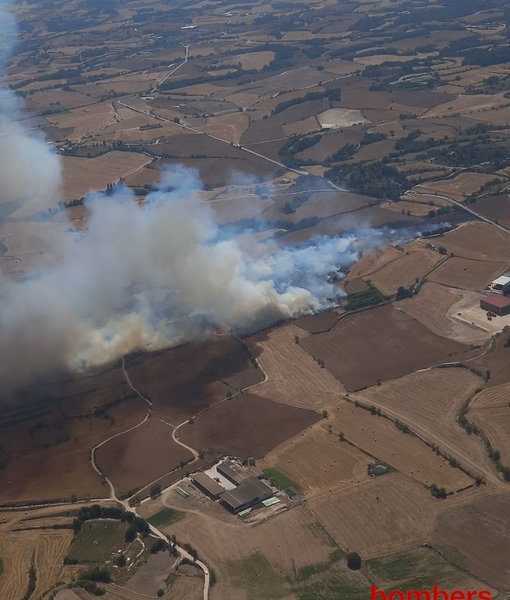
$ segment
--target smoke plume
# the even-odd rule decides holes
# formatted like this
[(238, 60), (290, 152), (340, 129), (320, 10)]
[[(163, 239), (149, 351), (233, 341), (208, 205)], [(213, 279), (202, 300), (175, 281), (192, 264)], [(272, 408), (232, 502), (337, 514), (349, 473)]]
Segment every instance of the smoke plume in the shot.
[[(30, 202), (35, 209), (43, 209), (55, 204), (60, 182), (60, 171), (58, 157), (50, 151), (44, 139), (33, 130), (29, 130), (29, 125), (24, 127), (20, 122), (19, 99), (4, 87), (0, 87), (0, 210), (5, 202), (20, 204)], [(0, 1), (0, 75), (4, 70), (6, 62), (14, 46), (16, 38), (16, 23), (7, 9), (7, 3)]]
[[(39, 376), (61, 369), (81, 369), (106, 363), (134, 350), (160, 348), (207, 335), (216, 328), (246, 332), (279, 319), (298, 316), (328, 306), (339, 293), (334, 281), (337, 271), (356, 260), (355, 236), (319, 239), (303, 248), (284, 249), (271, 242), (240, 243), (238, 236), (229, 235), (217, 225), (212, 209), (199, 196), (201, 186), (196, 171), (176, 167), (165, 174), (158, 189), (149, 194), (143, 207), (139, 206), (131, 192), (123, 187), (112, 194), (94, 194), (88, 201), (89, 218), (86, 232), (55, 233), (52, 238), (53, 266), (22, 281), (16, 281), (0, 276), (0, 380), (3, 393), (29, 384)], [(57, 204), (60, 169), (58, 158), (42, 139), (23, 129), (19, 122), (15, 97), (5, 89), (0, 94), (0, 202), (28, 201), (34, 209)], [(13, 21), (0, 5), (0, 59), (4, 61), (12, 46), (15, 31)]]

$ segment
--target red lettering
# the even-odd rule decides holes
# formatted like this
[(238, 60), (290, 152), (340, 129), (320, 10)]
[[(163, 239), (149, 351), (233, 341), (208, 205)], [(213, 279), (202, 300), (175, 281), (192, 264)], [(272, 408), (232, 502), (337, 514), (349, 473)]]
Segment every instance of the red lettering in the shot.
[(394, 590), (390, 592), (389, 597), (388, 595), (389, 600), (399, 600), (405, 600), (405, 596), (403, 591), (399, 590)]
[(437, 585), (434, 584), (433, 589), (433, 600), (449, 600), (449, 595), (446, 591), (439, 589)]
[(471, 600), (475, 597), (477, 596), (478, 592), (479, 591), (469, 590), (467, 593), (467, 600)]
[(378, 596), (380, 600), (387, 600), (387, 598), (386, 593), (382, 590), (377, 589), (376, 585), (372, 583), (371, 588), (371, 600), (378, 600)]
[(465, 593), (459, 590), (454, 590), (456, 591), (453, 591), (450, 597), (450, 600), (465, 600)]
[(492, 595), (490, 591), (488, 590), (481, 590), (478, 595), (479, 596), (479, 600), (492, 600)]

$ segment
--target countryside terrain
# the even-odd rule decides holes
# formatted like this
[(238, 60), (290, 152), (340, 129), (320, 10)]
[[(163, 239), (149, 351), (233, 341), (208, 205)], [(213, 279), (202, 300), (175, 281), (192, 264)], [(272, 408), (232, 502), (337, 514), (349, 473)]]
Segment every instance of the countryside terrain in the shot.
[[(23, 202), (0, 202), (0, 293), (3, 277), (23, 282), (59, 261), (49, 250), (52, 235), (64, 233), (72, 240), (87, 233), (89, 193), (104, 192), (102, 203), (122, 184), (132, 189), (141, 207), (170, 164), (195, 168), (203, 185), (199, 198), (212, 210), (221, 230), (238, 232), (244, 244), (263, 239), (287, 249), (300, 249), (322, 236), (353, 236), (358, 250), (354, 263), (332, 274), (339, 298), (322, 312), (279, 322), (248, 334), (225, 330), (169, 349), (131, 353), (110, 364), (83, 372), (53, 373), (0, 402), (0, 596), (1, 600), (138, 600), (161, 597), (167, 600), (367, 600), (372, 582), (382, 589), (486, 589), (503, 600), (510, 592), (510, 315), (491, 318), (480, 307), (480, 297), (492, 280), (510, 270), (510, 9), (504, 0), (340, 0), (166, 1), (30, 0), (13, 5), (19, 39), (3, 81), (23, 101), (22, 128), (41, 132), (62, 161), (62, 194), (48, 210), (30, 211)], [(246, 519), (231, 514), (192, 485), (188, 477), (228, 456), (263, 469), (282, 500), (276, 507), (256, 509)]]

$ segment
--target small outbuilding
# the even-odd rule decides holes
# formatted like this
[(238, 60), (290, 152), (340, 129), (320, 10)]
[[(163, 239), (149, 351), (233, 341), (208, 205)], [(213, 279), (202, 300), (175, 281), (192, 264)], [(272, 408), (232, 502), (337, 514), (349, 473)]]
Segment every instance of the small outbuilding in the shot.
[(495, 314), (499, 316), (504, 316), (510, 314), (510, 298), (506, 296), (498, 294), (493, 294), (482, 297), (480, 301), (480, 306), (482, 309)]
[(495, 291), (502, 292), (500, 293), (506, 294), (510, 293), (510, 276), (502, 275), (496, 279), (490, 284), (490, 288)]

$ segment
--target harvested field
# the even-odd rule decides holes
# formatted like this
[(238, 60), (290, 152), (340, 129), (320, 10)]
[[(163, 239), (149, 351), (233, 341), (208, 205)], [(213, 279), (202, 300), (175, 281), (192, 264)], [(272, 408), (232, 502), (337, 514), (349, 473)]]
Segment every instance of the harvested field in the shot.
[(451, 467), (445, 459), (438, 455), (424, 442), (414, 435), (400, 431), (393, 422), (383, 417), (356, 406), (346, 401), (342, 401), (332, 415), (332, 426), (335, 434), (343, 433), (346, 440), (426, 486), (435, 483), (441, 487), (445, 487), (449, 491), (455, 491), (473, 483), (473, 480), (458, 469)]
[(249, 126), (249, 118), (247, 114), (235, 112), (237, 113), (214, 116), (207, 119), (207, 124), (197, 128), (206, 131), (209, 135), (213, 135), (234, 143), (239, 144), (242, 136)]
[(488, 460), (483, 443), (477, 436), (470, 436), (457, 424), (457, 418), (464, 404), (483, 383), (482, 379), (464, 368), (450, 368), (446, 369), (435, 369), (414, 373), (409, 376), (387, 382), (380, 386), (376, 386), (351, 396), (366, 406), (376, 406), (393, 419), (398, 419), (429, 442), (435, 444), (449, 456), (456, 459), (466, 469), (484, 475), (493, 473), (492, 467)]
[(177, 578), (173, 580), (170, 587), (165, 596), (165, 600), (202, 600), (203, 596), (203, 577), (199, 573), (193, 574), (185, 574), (181, 572)]
[(322, 163), (340, 149), (349, 144), (359, 144), (363, 136), (364, 132), (362, 128), (351, 127), (345, 130), (333, 131), (323, 134), (318, 142), (309, 148), (297, 153), (298, 158)]
[(421, 118), (428, 118), (449, 117), (462, 115), (466, 116), (489, 111), (503, 106), (507, 104), (509, 100), (504, 97), (503, 93), (488, 95), (481, 94), (477, 95), (459, 95), (456, 99), (434, 107), (425, 113)]
[(304, 333), (302, 329), (292, 325), (285, 325), (258, 334), (247, 339), (249, 345), (256, 355), (263, 370), (267, 375), (267, 380), (254, 388), (253, 393), (268, 397), (287, 404), (318, 410), (336, 401), (343, 389), (333, 376), (311, 359), (296, 342), (296, 336), (301, 339)]
[(312, 335), (301, 340), (300, 344), (311, 356), (315, 356), (323, 360), (328, 370), (350, 391), (370, 386), (378, 382), (396, 378), (418, 369), (449, 361), (466, 357), (469, 347), (439, 337), (427, 330), (423, 325), (391, 306), (382, 306), (342, 318), (332, 330), (322, 334)]
[(32, 562), (34, 551), (34, 546), (37, 542), (38, 534), (33, 532), (26, 532), (8, 533), (3, 532), (0, 536), (0, 555), (3, 565), (3, 572), (0, 578), (0, 597), (10, 600), (17, 600), (23, 598), (27, 591), (29, 579), (28, 571)]
[(414, 284), (419, 278), (430, 271), (443, 257), (437, 252), (423, 248), (407, 253), (384, 266), (376, 272), (372, 272), (366, 279), (372, 283), (383, 295), (388, 296), (395, 294), (400, 287), (408, 288)]
[(481, 291), (486, 288), (488, 284), (501, 274), (505, 269), (508, 264), (501, 262), (485, 262), (463, 258), (454, 257), (449, 259), (434, 270), (428, 277), (429, 281), (455, 288), (477, 291)]
[(299, 408), (289, 406), (252, 394), (245, 393), (220, 403), (197, 417), (192, 425), (186, 425), (179, 431), (179, 438), (192, 447), (207, 449), (212, 449), (217, 453), (247, 458), (262, 456), (281, 443), (294, 436), (321, 418), (317, 413)]
[(132, 359), (128, 364), (128, 371), (133, 384), (147, 397), (153, 401), (157, 413), (174, 424), (180, 423), (217, 401), (225, 397), (226, 392), (237, 386), (241, 389), (261, 381), (265, 375), (251, 363), (248, 353), (241, 342), (233, 337), (216, 337), (210, 341), (193, 343)]
[(338, 321), (339, 315), (336, 311), (327, 311), (314, 315), (301, 317), (295, 320), (294, 324), (310, 333), (318, 333), (326, 331), (332, 328), (336, 323)]
[(116, 114), (115, 109), (111, 102), (105, 102), (82, 108), (77, 108), (61, 115), (51, 116), (47, 117), (48, 122), (64, 130), (72, 129), (72, 133), (67, 133), (67, 138), (72, 141), (78, 141), (85, 137), (100, 134), (103, 129), (109, 125), (116, 123)]
[(368, 478), (367, 464), (371, 461), (367, 455), (347, 444), (341, 442), (336, 435), (328, 433), (320, 424), (304, 433), (298, 438), (282, 444), (267, 455), (262, 463), (257, 463), (260, 468), (274, 467), (294, 482), (308, 495), (313, 496), (341, 486), (355, 485)]
[(496, 261), (506, 262), (510, 261), (510, 232), (507, 234), (486, 223), (474, 222), (470, 222), (435, 239), (437, 244), (442, 246), (459, 257), (470, 258), (477, 260)]
[(500, 179), (492, 174), (486, 174), (478, 173), (464, 172), (450, 179), (424, 183), (415, 188), (416, 191), (432, 194), (445, 195), (461, 202), (467, 197), (477, 192), (484, 185), (495, 180)]
[(386, 265), (404, 256), (404, 252), (403, 251), (392, 246), (382, 246), (377, 248), (364, 251), (363, 252), (360, 259), (349, 268), (348, 279), (357, 278), (365, 278), (381, 269)]
[(125, 585), (125, 588), (137, 593), (153, 596), (156, 596), (158, 589), (165, 589), (165, 581), (171, 570), (174, 560), (165, 552), (160, 552), (156, 554), (150, 554), (145, 562), (138, 568), (134, 574)]
[(254, 52), (242, 54), (232, 57), (231, 62), (234, 63), (239, 62), (244, 70), (248, 70), (255, 69), (260, 70), (268, 64), (274, 59), (274, 52), (270, 51), (261, 51), (259, 52)]
[(94, 191), (104, 191), (109, 183), (116, 183), (122, 178), (132, 175), (152, 160), (145, 155), (132, 152), (121, 152), (113, 151), (96, 158), (89, 159), (73, 157), (62, 157), (63, 173), (63, 189), (62, 196), (63, 200), (79, 199)]
[[(463, 318), (457, 318), (460, 308), (459, 304), (464, 302), (465, 292), (428, 281), (421, 288), (418, 295), (398, 303), (397, 308), (420, 322), (435, 334), (466, 344), (484, 344), (491, 336), (491, 330), (483, 329), (477, 324), (473, 324)], [(458, 304), (459, 310), (456, 310)]]
[(346, 127), (353, 127), (353, 126), (366, 124), (371, 122), (363, 116), (360, 110), (337, 108), (333, 109), (330, 109), (316, 116), (321, 126), (324, 129), (336, 129)]
[(468, 418), (479, 427), (488, 438), (493, 446), (501, 453), (501, 461), (505, 466), (510, 466), (510, 405), (509, 401), (510, 393), (510, 384), (504, 384), (483, 391), (475, 397), (470, 406)]
[(34, 599), (39, 597), (58, 581), (61, 580), (62, 565), (73, 536), (72, 530), (66, 531), (50, 531), (42, 533), (38, 538), (35, 546), (33, 559), (36, 572), (37, 582), (33, 595)]
[(175, 469), (183, 462), (187, 462), (193, 458), (192, 454), (172, 440), (172, 427), (155, 418), (151, 418), (139, 428), (118, 437), (101, 446), (96, 453), (96, 460), (99, 467), (109, 478), (118, 491), (127, 492), (147, 484), (151, 481)]
[(331, 192), (325, 191), (313, 194), (313, 196), (298, 208), (293, 215), (293, 221), (298, 222), (304, 219), (313, 218), (320, 214), (321, 218), (326, 218), (334, 215), (353, 212), (367, 206), (374, 201), (369, 197), (347, 192)]
[(357, 552), (364, 558), (370, 558), (414, 547), (424, 542), (433, 526), (438, 502), (420, 485), (399, 474), (392, 474), (376, 478), (349, 489), (334, 492), (311, 501), (310, 506), (314, 513), (339, 545), (344, 549)]
[(444, 512), (439, 518), (430, 538), (430, 543), (455, 564), (459, 564), (473, 574), (497, 588), (508, 591), (510, 587), (510, 580), (508, 574), (508, 566), (510, 562), (510, 513), (508, 509), (510, 498), (509, 494), (496, 494), (491, 496), (480, 498), (467, 505), (452, 507)]
[(168, 532), (175, 533), (178, 539), (189, 543), (198, 548), (205, 561), (214, 568), (218, 576), (218, 582), (213, 589), (212, 596), (215, 600), (230, 599), (241, 600), (245, 598), (251, 582), (238, 576), (240, 565), (233, 565), (233, 561), (246, 561), (259, 552), (263, 551), (263, 559), (271, 565), (270, 575), (281, 582), (287, 576), (294, 575), (295, 570), (314, 564), (327, 562), (331, 553), (335, 548), (333, 542), (314, 517), (304, 506), (299, 506), (274, 516), (270, 519), (256, 524), (238, 523), (226, 523), (206, 514), (195, 513), (173, 525)]
[(505, 227), (510, 228), (510, 196), (506, 195), (490, 195), (482, 198), (475, 202), (471, 206), (475, 211), (497, 222)]
[(404, 224), (411, 225), (419, 221), (416, 218), (400, 214), (383, 208), (379, 206), (371, 206), (357, 210), (353, 215), (348, 213), (336, 215), (322, 220), (316, 225), (284, 234), (281, 239), (285, 243), (291, 245), (303, 243), (314, 237), (321, 235), (338, 235), (343, 232), (359, 228), (361, 224), (365, 227), (372, 227), (376, 228), (384, 225), (397, 227)]

